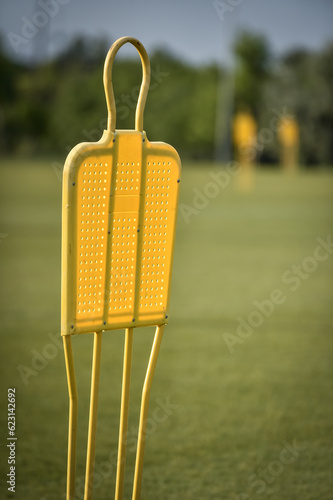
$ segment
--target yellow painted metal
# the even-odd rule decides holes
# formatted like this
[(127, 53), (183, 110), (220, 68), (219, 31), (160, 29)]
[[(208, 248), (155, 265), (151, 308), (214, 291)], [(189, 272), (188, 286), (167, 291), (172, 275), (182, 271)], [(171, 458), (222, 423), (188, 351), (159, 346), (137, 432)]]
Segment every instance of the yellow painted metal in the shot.
[(149, 400), (151, 387), (157, 361), (159, 351), (161, 344), (164, 329), (164, 325), (157, 327), (154, 339), (153, 345), (143, 388), (140, 415), (137, 450), (133, 488), (133, 493), (132, 500), (140, 500), (143, 466), (144, 450), (146, 438), (147, 420), (148, 416)]
[[(62, 335), (141, 326), (163, 324), (167, 322), (169, 298), (180, 174), (180, 160), (176, 151), (166, 143), (149, 142), (145, 132), (141, 130), (143, 115), (143, 106), (149, 85), (149, 71), (146, 53), (141, 44), (126, 37), (111, 48), (105, 64), (104, 80), (109, 110), (109, 129), (105, 131), (99, 143), (81, 143), (73, 149), (67, 158), (64, 170), (63, 189), (62, 306)], [(112, 130), (115, 122), (115, 105), (110, 77), (111, 71), (109, 64), (119, 47), (127, 41), (131, 41), (138, 49), (145, 63), (143, 80), (136, 115), (136, 130)]]
[[(67, 485), (67, 500), (75, 498), (75, 468), (77, 413), (77, 395), (71, 335), (94, 332), (94, 347), (86, 471), (85, 500), (91, 500), (95, 449), (102, 331), (126, 328), (116, 488), (116, 500), (122, 500), (123, 493), (132, 347), (134, 327), (154, 325), (157, 329), (145, 380), (140, 413), (140, 422), (133, 494), (133, 499), (138, 500), (140, 495), (146, 425), (150, 390), (164, 327), (168, 319), (168, 313), (181, 164), (178, 154), (170, 145), (162, 142), (149, 142), (143, 128), (143, 114), (150, 82), (150, 65), (148, 56), (142, 44), (134, 38), (124, 36), (112, 45), (106, 59), (103, 78), (108, 112), (108, 127), (98, 142), (78, 144), (69, 154), (65, 164), (63, 178), (62, 234), (62, 298), (61, 331), (64, 341), (70, 404)], [(140, 54), (143, 71), (143, 77), (135, 115), (135, 130), (116, 130), (116, 109), (112, 83), (112, 65), (119, 47), (128, 42), (135, 46)]]
[(116, 485), (115, 500), (121, 500), (123, 497), (126, 451), (128, 423), (129, 405), (130, 385), (131, 367), (132, 351), (133, 337), (133, 328), (129, 329), (126, 329), (125, 336), (124, 362), (123, 367), (122, 395), (121, 402), (120, 422), (119, 433), (118, 449), (117, 472)]
[(76, 458), (77, 427), (78, 411), (78, 398), (73, 355), (71, 337), (69, 336), (64, 336), (63, 338), (65, 358), (68, 383), (69, 399), (70, 404), (69, 411), (69, 421), (68, 444), (67, 480), (67, 485), (66, 496), (67, 500), (71, 500), (75, 498), (75, 480)]
[(100, 369), (101, 354), (102, 336), (102, 332), (94, 333), (93, 365), (92, 366), (91, 391), (88, 436), (86, 471), (85, 486), (84, 500), (91, 500), (93, 489), (93, 482), (96, 442), (97, 416), (99, 387)]

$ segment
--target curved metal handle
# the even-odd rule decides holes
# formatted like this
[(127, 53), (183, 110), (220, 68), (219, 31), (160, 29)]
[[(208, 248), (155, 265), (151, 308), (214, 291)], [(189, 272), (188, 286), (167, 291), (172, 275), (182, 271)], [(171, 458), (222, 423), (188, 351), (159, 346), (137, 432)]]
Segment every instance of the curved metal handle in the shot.
[(125, 43), (129, 42), (138, 50), (141, 59), (143, 76), (135, 114), (135, 130), (143, 132), (143, 114), (150, 84), (151, 71), (149, 58), (147, 53), (140, 41), (132, 37), (127, 36), (118, 39), (111, 47), (107, 55), (104, 66), (104, 73), (103, 77), (108, 113), (108, 131), (115, 132), (116, 122), (116, 108), (112, 82), (112, 69), (114, 59), (118, 51)]

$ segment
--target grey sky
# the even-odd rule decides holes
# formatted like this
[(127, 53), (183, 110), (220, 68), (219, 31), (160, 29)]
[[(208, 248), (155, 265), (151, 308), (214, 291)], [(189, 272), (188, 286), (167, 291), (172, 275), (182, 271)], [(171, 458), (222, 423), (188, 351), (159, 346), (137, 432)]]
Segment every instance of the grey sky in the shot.
[[(37, 50), (44, 56), (50, 55), (77, 35), (82, 33), (94, 36), (102, 36), (111, 41), (121, 36), (130, 35), (139, 38), (150, 52), (155, 46), (164, 46), (179, 56), (197, 64), (214, 60), (224, 63), (230, 61), (230, 47), (237, 31), (244, 28), (262, 33), (267, 37), (274, 54), (278, 55), (294, 48), (303, 47), (316, 50), (322, 48), (329, 40), (333, 40), (333, 0), (160, 0), (0, 0), (0, 29), (4, 42), (12, 54), (18, 57), (31, 59)], [(29, 30), (37, 32), (28, 39), (24, 36), (13, 48), (13, 34), (21, 36), (28, 21), (36, 25), (45, 23), (45, 27), (36, 27)], [(123, 48), (123, 54), (132, 49)]]

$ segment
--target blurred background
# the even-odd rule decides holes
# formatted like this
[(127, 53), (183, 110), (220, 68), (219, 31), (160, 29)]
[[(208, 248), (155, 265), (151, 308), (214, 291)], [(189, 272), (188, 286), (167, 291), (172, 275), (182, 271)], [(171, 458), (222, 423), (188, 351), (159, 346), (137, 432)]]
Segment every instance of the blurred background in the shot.
[[(189, 9), (187, 2), (155, 2), (139, 1), (111, 2), (100, 0), (96, 3), (72, 0), (57, 2), (17, 1), (1, 5), (1, 73), (6, 76), (1, 79), (1, 153), (51, 154), (63, 157), (77, 142), (98, 139), (105, 125), (105, 104), (101, 84), (102, 70), (106, 52), (112, 42), (128, 33), (141, 39), (149, 52), (153, 71), (152, 85), (145, 116), (145, 126), (151, 140), (162, 139), (173, 144), (184, 158), (212, 160), (231, 159), (230, 132), (233, 114), (244, 106), (254, 115), (258, 129), (268, 127), (275, 111), (294, 116), (299, 124), (301, 145), (300, 158), (303, 165), (332, 164), (333, 149), (331, 140), (332, 124), (332, 28), (333, 18), (331, 1), (323, 1), (314, 7), (313, 2), (263, 2), (259, 0), (231, 2), (213, 1), (194, 1)], [(125, 47), (116, 60), (117, 70), (114, 74), (118, 105), (117, 128), (131, 128), (141, 71), (140, 63), (133, 47)], [(279, 163), (277, 134), (263, 135), (264, 141), (257, 147), (256, 158), (259, 163)]]
[[(110, 46), (119, 36), (136, 36), (148, 50), (153, 73), (144, 118), (148, 140), (172, 143), (182, 158), (183, 168), (171, 300), (170, 323), (165, 334), (152, 391), (150, 433), (147, 440), (142, 499), (162, 499), (331, 499), (333, 489), (331, 469), (333, 396), (332, 385), (332, 318), (333, 70), (333, 3), (329, 0), (280, 0), (183, 0), (166, 2), (149, 0), (16, 0), (0, 4), (0, 151), (1, 393), (1, 407), (7, 408), (7, 388), (17, 388), (16, 498), (47, 500), (65, 498), (68, 395), (60, 333), (61, 178), (64, 161), (69, 151), (79, 142), (99, 140), (106, 126), (107, 115), (102, 79), (104, 60)], [(107, 499), (114, 488), (123, 342), (122, 334), (104, 334), (96, 467), (95, 498)], [(134, 47), (125, 45), (117, 55), (113, 75), (118, 129), (134, 128), (134, 114), (141, 78), (141, 64)], [(128, 460), (124, 498), (130, 497), (141, 387), (152, 338), (151, 329), (137, 329), (135, 340)], [(91, 362), (91, 337), (74, 338), (80, 399), (77, 499), (82, 498)], [(1, 412), (1, 498), (11, 498), (8, 488), (7, 412)]]

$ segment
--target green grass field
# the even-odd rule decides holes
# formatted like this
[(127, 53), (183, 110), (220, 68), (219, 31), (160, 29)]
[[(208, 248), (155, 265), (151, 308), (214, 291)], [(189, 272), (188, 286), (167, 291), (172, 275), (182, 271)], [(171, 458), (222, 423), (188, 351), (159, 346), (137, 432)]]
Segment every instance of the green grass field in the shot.
[[(332, 215), (333, 171), (305, 172), (289, 176), (276, 171), (262, 170), (257, 173), (254, 190), (246, 195), (237, 191), (236, 178), (225, 188), (206, 186), (212, 179), (209, 172), (220, 173), (221, 167), (210, 164), (184, 164), (180, 202), (192, 208), (189, 223), (179, 214), (171, 298), (170, 324), (166, 329), (152, 389), (142, 492), (142, 500), (244, 500), (266, 498), (274, 500), (332, 500), (333, 424), (332, 368), (333, 334), (332, 249), (324, 244), (332, 233)], [(1, 497), (32, 500), (63, 500), (65, 491), (68, 403), (65, 368), (59, 335), (60, 313), (61, 184), (49, 162), (8, 161), (2, 161), (0, 244), (1, 270), (1, 423)], [(95, 500), (113, 499), (122, 363), (123, 331), (104, 334), (96, 461), (96, 483)], [(134, 344), (128, 460), (126, 475), (125, 498), (130, 498), (140, 394), (153, 333), (150, 328), (135, 331)], [(91, 361), (92, 335), (73, 338), (79, 384), (78, 499), (82, 499)], [(7, 490), (7, 390), (10, 386), (16, 388), (16, 495)], [(214, 196), (199, 208), (193, 189), (205, 190)], [(266, 305), (266, 317), (258, 311), (258, 303)]]

